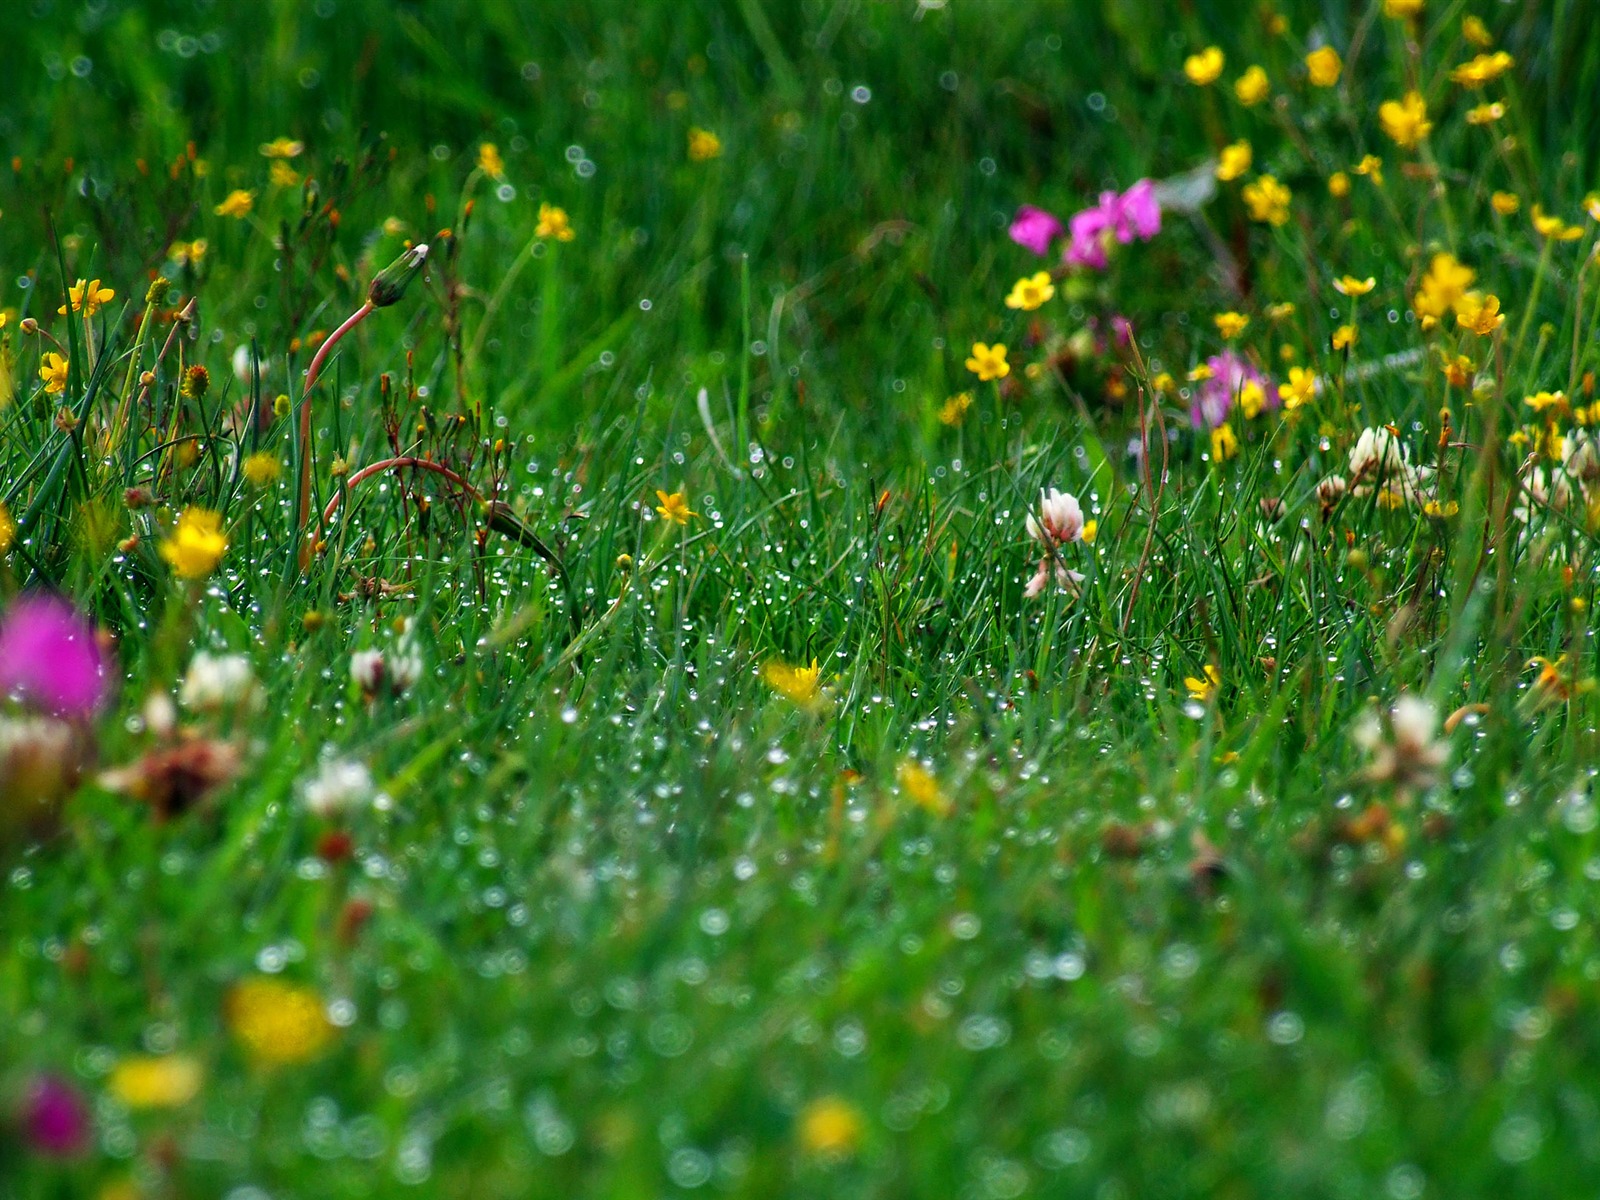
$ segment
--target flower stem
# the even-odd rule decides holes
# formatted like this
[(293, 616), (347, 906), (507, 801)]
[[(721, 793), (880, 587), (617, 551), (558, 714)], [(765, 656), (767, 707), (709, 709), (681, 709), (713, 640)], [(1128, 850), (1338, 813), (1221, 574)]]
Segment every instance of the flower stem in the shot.
[[(301, 398), (299, 419), (300, 467), (299, 490), (296, 509), (299, 529), (303, 536), (310, 519), (311, 495), (311, 436), (312, 428), (311, 395), (324, 363), (334, 347), (346, 334), (374, 311), (374, 306), (369, 300), (348, 317), (319, 347), (308, 368)], [(302, 542), (299, 554), (299, 565), (302, 572), (309, 563), (313, 542)]]

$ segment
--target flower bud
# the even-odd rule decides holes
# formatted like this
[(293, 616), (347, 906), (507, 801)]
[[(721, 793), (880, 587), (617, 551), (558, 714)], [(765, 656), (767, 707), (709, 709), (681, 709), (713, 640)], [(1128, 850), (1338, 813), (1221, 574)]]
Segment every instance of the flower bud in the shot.
[(368, 292), (368, 301), (376, 308), (392, 306), (402, 299), (409, 284), (422, 267), (428, 252), (427, 244), (420, 244), (406, 251), (374, 278)]
[(171, 288), (171, 281), (164, 277), (159, 275), (150, 282), (145, 298), (147, 306), (157, 306), (164, 302)]

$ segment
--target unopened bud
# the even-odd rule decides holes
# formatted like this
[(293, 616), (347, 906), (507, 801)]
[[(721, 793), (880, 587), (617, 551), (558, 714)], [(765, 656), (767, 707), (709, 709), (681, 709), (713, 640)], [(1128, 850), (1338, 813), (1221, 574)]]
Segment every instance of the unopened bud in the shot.
[(163, 276), (158, 276), (151, 281), (147, 290), (145, 301), (148, 306), (157, 306), (164, 302), (171, 288), (171, 282)]
[(24, 319), (19, 323), (19, 328), (22, 333), (29, 336), (34, 336), (38, 334), (39, 328), (37, 319), (30, 317)]
[(56, 428), (65, 433), (70, 433), (78, 426), (78, 419), (67, 406), (62, 406), (55, 414), (54, 423)]
[(401, 300), (412, 280), (422, 267), (428, 252), (427, 244), (420, 244), (406, 251), (374, 278), (368, 292), (368, 301), (376, 308), (392, 306)]

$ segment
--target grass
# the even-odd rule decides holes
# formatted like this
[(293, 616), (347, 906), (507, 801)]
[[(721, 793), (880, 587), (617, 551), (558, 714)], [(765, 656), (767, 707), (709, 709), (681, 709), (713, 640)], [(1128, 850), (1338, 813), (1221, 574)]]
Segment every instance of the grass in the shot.
[[(1600, 1177), (1595, 692), (1595, 482), (1546, 451), (1592, 419), (1596, 343), (1593, 90), (1600, 59), (1577, 5), (1430, 4), (1414, 28), (1373, 4), (1285, 3), (1286, 35), (1228, 5), (725, 3), (692, 6), (105, 3), (0, 16), (22, 75), (0, 127), (17, 160), (0, 187), (8, 403), (0, 412), (0, 499), (18, 529), (0, 561), (2, 602), (41, 588), (69, 595), (115, 646), (115, 694), (74, 736), (82, 786), (44, 802), (10, 749), (0, 781), (0, 1196), (777, 1195), (1564, 1196)], [(1067, 214), (1142, 177), (1188, 181), (1152, 241), (1116, 247), (1108, 272), (1065, 275), (1037, 313), (1002, 304), (1014, 278), (1048, 267), (1005, 236), (1019, 203)], [(1250, 315), (1234, 345), (1277, 383), (1300, 365), (1322, 380), (1303, 408), (1229, 417), (1236, 456), (1190, 428), (1188, 371), (1223, 348), (1213, 315)], [(1423, 326), (1413, 301), (1432, 256), (1452, 250), (1509, 315), (1490, 335)], [(1024, 524), (1049, 486), (1077, 495), (1097, 534), (1060, 549), (1080, 587), (1024, 596), (1041, 551)], [(314, 348), (364, 302), (369, 281), (414, 242), (431, 250), (410, 290), (345, 336), (313, 390), (310, 444), (294, 420)], [(105, 772), (197, 744), (240, 761), (215, 788), (130, 796)], [(1393, 497), (1323, 490), (1367, 429), (1390, 425), (1420, 473)], [(246, 655), (263, 703), (210, 711), (171, 703), (197, 651)], [(91, 1107), (91, 1138), (65, 1159), (29, 1144), (26, 1097), (48, 1075)], [(1403, 696), (1452, 716), (1441, 769), (1382, 770)], [(1449, 82), (1474, 11), (1518, 62), (1480, 95)], [(186, 580), (163, 551), (186, 509), (219, 513), (227, 553)], [(365, 763), (376, 799), (319, 813), (311, 783), (330, 760)], [(1435, 128), (1409, 151), (1383, 134), (1377, 107), (1417, 85)], [(1286, 224), (1252, 221), (1241, 187), (1270, 171), (1294, 193)], [(504, 507), (493, 514), (436, 472), (354, 473), (394, 455), (442, 463)], [(407, 688), (358, 684), (354, 652), (421, 661)], [(98, 277), (116, 296), (91, 318), (57, 315), (70, 282)], [(1012, 374), (985, 384), (963, 366), (972, 342), (1008, 344)], [(1306, 85), (1308, 37), (1346, 55), (1339, 88)], [(1184, 81), (1183, 57), (1217, 41), (1229, 66), (1210, 88)], [(1260, 62), (1283, 105), (1239, 106), (1230, 83)], [(1212, 156), (1248, 137), (1253, 170), (1210, 191)], [(1385, 173), (1330, 196), (1327, 177), (1372, 153)], [(1529, 226), (1536, 202), (1583, 231), (1553, 242)], [(258, 148), (281, 136), (305, 143), (279, 180)], [(567, 212), (574, 239), (535, 234), (542, 204)], [(61, 394), (42, 390), (44, 352), (69, 362)], [(693, 128), (720, 138), (720, 157), (690, 160)], [(683, 495), (687, 524), (662, 519), (657, 492)], [(1330, 287), (1344, 273), (1378, 283), (1354, 301)], [(1487, 129), (1463, 118), (1490, 98), (1508, 111)], [(321, 545), (301, 520), (339, 502)], [(237, 189), (256, 193), (242, 218), (214, 211)], [(249, 482), (249, 454), (278, 463), (276, 481)], [(1439, 369), (1457, 353), (1473, 359), (1465, 385)], [(261, 978), (290, 987), (251, 1006)]]

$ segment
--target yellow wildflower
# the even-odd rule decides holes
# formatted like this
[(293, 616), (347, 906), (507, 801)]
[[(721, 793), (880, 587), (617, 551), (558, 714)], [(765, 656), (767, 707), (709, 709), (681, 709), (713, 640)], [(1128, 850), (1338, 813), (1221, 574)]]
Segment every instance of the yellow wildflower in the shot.
[(722, 144), (719, 137), (711, 131), (696, 127), (690, 129), (688, 135), (688, 156), (692, 162), (704, 162), (720, 157), (722, 153)]
[(820, 669), (817, 658), (813, 658), (809, 667), (794, 666), (778, 660), (771, 660), (762, 667), (763, 678), (772, 689), (799, 707), (809, 710), (816, 710), (826, 701), (820, 687)]
[(1424, 515), (1436, 519), (1444, 519), (1458, 515), (1460, 507), (1459, 502), (1451, 500), (1442, 503), (1436, 499), (1430, 499), (1423, 506)]
[(1466, 119), (1469, 124), (1479, 126), (1490, 124), (1499, 120), (1505, 116), (1506, 108), (1503, 102), (1486, 102), (1475, 106), (1467, 112)]
[(1258, 65), (1252, 65), (1234, 82), (1234, 91), (1237, 99), (1244, 106), (1251, 107), (1265, 100), (1270, 95), (1270, 81), (1264, 69)]
[(690, 518), (701, 515), (689, 509), (685, 495), (682, 491), (670, 493), (657, 489), (656, 493), (659, 503), (656, 507), (656, 511), (664, 520), (686, 527)]
[(203, 579), (217, 567), (228, 546), (228, 540), (222, 529), (220, 514), (203, 508), (189, 507), (181, 514), (172, 534), (160, 543), (159, 552), (179, 576), (188, 579)]
[(1289, 372), (1288, 381), (1278, 386), (1278, 394), (1286, 410), (1291, 411), (1313, 400), (1316, 391), (1317, 377), (1314, 371), (1299, 367), (1292, 367)]
[(1314, 87), (1331, 88), (1337, 84), (1342, 72), (1342, 61), (1337, 51), (1332, 46), (1323, 46), (1306, 54), (1305, 59), (1309, 80)]
[(1002, 378), (1009, 374), (1010, 366), (1007, 360), (1007, 348), (1003, 343), (991, 346), (978, 342), (973, 345), (971, 352), (964, 365), (982, 381), (986, 382)]
[(1282, 322), (1295, 314), (1297, 308), (1293, 302), (1279, 302), (1268, 304), (1264, 311), (1269, 320), (1275, 323)]
[(1328, 178), (1328, 192), (1336, 198), (1342, 198), (1348, 196), (1351, 190), (1351, 183), (1348, 175), (1342, 171), (1336, 171)]
[(1373, 185), (1381, 187), (1383, 184), (1382, 161), (1378, 156), (1367, 154), (1352, 168), (1355, 173), (1369, 178)]
[(1525, 404), (1532, 408), (1537, 412), (1543, 413), (1549, 410), (1555, 410), (1552, 415), (1560, 415), (1569, 411), (1568, 399), (1563, 391), (1559, 390), (1555, 392), (1543, 391), (1525, 397)]
[[(69, 288), (69, 299), (72, 312), (93, 316), (105, 304), (114, 298), (116, 292), (108, 287), (102, 287), (99, 279), (87, 281), (81, 279)], [(69, 307), (64, 304), (58, 308), (58, 314), (66, 315)]]
[(65, 391), (69, 369), (67, 360), (60, 354), (52, 351), (43, 353), (38, 373), (48, 394), (60, 394)]
[(1464, 87), (1478, 89), (1498, 78), (1513, 66), (1515, 61), (1512, 56), (1504, 51), (1496, 51), (1477, 55), (1472, 59), (1455, 67), (1450, 74), (1451, 80)]
[(333, 1027), (327, 1019), (321, 999), (313, 990), (273, 978), (259, 977), (235, 984), (225, 999), (224, 1014), (230, 1030), (249, 1056), (260, 1065), (270, 1067), (302, 1062), (316, 1057), (333, 1037)]
[(568, 215), (563, 208), (541, 202), (534, 236), (543, 239), (553, 239), (562, 242), (569, 242), (575, 239), (575, 233), (570, 224)]
[(6, 553), (13, 544), (17, 530), (16, 524), (5, 504), (0, 501), (0, 555)]
[(1476, 370), (1476, 366), (1470, 358), (1464, 355), (1457, 355), (1453, 357), (1446, 357), (1441, 367), (1442, 372), (1450, 386), (1464, 389), (1468, 387)]
[(942, 424), (951, 427), (959, 426), (962, 422), (966, 413), (973, 403), (971, 393), (964, 392), (948, 397), (939, 411), (939, 419)]
[(1215, 370), (1207, 363), (1199, 363), (1188, 372), (1186, 377), (1189, 382), (1202, 382), (1215, 376)]
[(1093, 544), (1097, 538), (1098, 528), (1098, 520), (1090, 519), (1085, 521), (1080, 532), (1080, 540), (1086, 544)]
[(933, 774), (913, 759), (906, 759), (897, 766), (896, 776), (899, 786), (914, 803), (935, 816), (945, 817), (953, 810), (953, 803), (941, 788)]
[(175, 241), (168, 249), (167, 253), (169, 258), (180, 265), (196, 265), (203, 260), (209, 247), (208, 239), (199, 238), (192, 241)]
[(1421, 289), (1413, 298), (1412, 304), (1424, 330), (1432, 329), (1452, 308), (1475, 279), (1475, 271), (1461, 263), (1451, 254), (1443, 252), (1435, 255), (1421, 283)]
[(1218, 46), (1210, 46), (1198, 53), (1187, 57), (1183, 66), (1184, 72), (1189, 81), (1197, 86), (1210, 86), (1221, 74), (1225, 64), (1224, 52)]
[(260, 153), (266, 157), (280, 160), (295, 158), (302, 154), (304, 150), (304, 146), (302, 142), (281, 136), (270, 142), (261, 144)]
[(1222, 338), (1230, 340), (1238, 336), (1248, 327), (1250, 319), (1247, 315), (1232, 311), (1215, 314), (1213, 320)]
[(826, 1096), (810, 1102), (800, 1114), (797, 1133), (801, 1144), (808, 1153), (826, 1158), (846, 1158), (855, 1153), (862, 1139), (864, 1123), (860, 1111), (847, 1101), (837, 1096)]
[(1402, 149), (1414, 149), (1432, 129), (1432, 122), (1427, 119), (1425, 100), (1420, 93), (1414, 90), (1409, 92), (1400, 100), (1384, 101), (1379, 108), (1379, 120), (1384, 133)]
[(1331, 337), (1331, 345), (1334, 352), (1347, 351), (1358, 342), (1359, 334), (1357, 327), (1352, 324), (1345, 324), (1335, 329)]
[(1590, 219), (1600, 222), (1600, 193), (1592, 192), (1585, 196), (1583, 206)]
[(1359, 279), (1350, 275), (1345, 275), (1333, 281), (1334, 289), (1344, 295), (1351, 297), (1359, 297), (1367, 294), (1375, 288), (1375, 278), (1370, 276), (1364, 279)]
[(1252, 219), (1280, 227), (1288, 222), (1291, 191), (1272, 175), (1264, 174), (1241, 190), (1241, 195)]
[(1490, 335), (1503, 324), (1505, 317), (1500, 311), (1500, 300), (1492, 294), (1484, 296), (1475, 291), (1466, 293), (1457, 299), (1453, 307), (1458, 327), (1466, 329), (1481, 336)]
[(1384, 0), (1384, 12), (1387, 17), (1398, 19), (1414, 19), (1420, 15), (1423, 7), (1423, 0)]
[(141, 1056), (124, 1059), (115, 1066), (107, 1082), (108, 1091), (129, 1109), (170, 1108), (183, 1106), (197, 1095), (203, 1081), (203, 1069), (198, 1061), (186, 1055), (173, 1054), (160, 1056)]
[(1462, 34), (1466, 40), (1480, 47), (1486, 48), (1493, 44), (1493, 38), (1484, 22), (1475, 15), (1469, 15), (1462, 20)]
[(1491, 197), (1491, 203), (1494, 210), (1502, 215), (1513, 215), (1520, 209), (1520, 198), (1513, 193), (1502, 191), (1495, 191)]
[(272, 186), (287, 189), (297, 187), (301, 181), (301, 176), (284, 161), (280, 160), (273, 160), (269, 172), (269, 180)]
[(1581, 238), (1583, 231), (1580, 226), (1566, 224), (1560, 217), (1546, 214), (1541, 205), (1535, 204), (1531, 211), (1531, 217), (1534, 228), (1545, 239), (1555, 241), (1569, 241)]
[(248, 216), (253, 209), (254, 192), (236, 188), (220, 203), (213, 208), (215, 215), (239, 219)]
[(1224, 147), (1220, 154), (1214, 176), (1220, 181), (1228, 182), (1243, 176), (1250, 168), (1253, 156), (1251, 142), (1242, 139)]
[(1184, 685), (1188, 691), (1190, 699), (1200, 703), (1207, 703), (1215, 696), (1221, 681), (1220, 671), (1214, 664), (1206, 664), (1203, 670), (1203, 677), (1185, 676)]
[(281, 475), (282, 465), (277, 456), (268, 451), (260, 451), (246, 456), (240, 464), (241, 473), (248, 482), (257, 487), (264, 487), (278, 479)]
[(1246, 380), (1241, 386), (1239, 396), (1239, 406), (1246, 420), (1253, 419), (1263, 410), (1266, 398), (1264, 389), (1261, 384), (1253, 380)]
[(480, 145), (477, 158), (477, 168), (491, 178), (497, 180), (503, 179), (505, 174), (504, 162), (498, 147), (493, 143), (485, 142)]
[(1238, 440), (1229, 424), (1222, 424), (1212, 430), (1210, 436), (1211, 456), (1215, 462), (1226, 462), (1238, 454)]
[(1048, 271), (1041, 271), (1031, 276), (1018, 279), (1005, 300), (1006, 307), (1028, 311), (1036, 310), (1053, 297), (1056, 291)]

